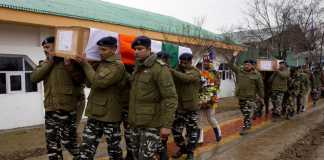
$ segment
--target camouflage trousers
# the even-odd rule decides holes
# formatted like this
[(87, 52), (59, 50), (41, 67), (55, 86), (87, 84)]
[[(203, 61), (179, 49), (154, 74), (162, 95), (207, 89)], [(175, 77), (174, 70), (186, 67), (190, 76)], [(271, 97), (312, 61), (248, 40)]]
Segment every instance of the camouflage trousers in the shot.
[(100, 143), (101, 137), (104, 135), (106, 139), (108, 146), (107, 151), (108, 149), (108, 154), (111, 160), (118, 160), (122, 159), (122, 151), (120, 146), (121, 136), (120, 122), (112, 123), (104, 122), (93, 119), (89, 119), (83, 133), (83, 140), (81, 144), (80, 153), (80, 159), (83, 160), (93, 160), (99, 143)]
[(160, 129), (154, 128), (134, 128), (130, 127), (129, 130), (131, 137), (130, 135), (129, 151), (131, 152), (132, 158), (134, 160), (151, 160), (158, 159), (159, 155), (159, 154), (163, 149), (163, 147), (160, 136)]
[(77, 141), (77, 133), (76, 116), (76, 112), (58, 111), (48, 111), (46, 112), (45, 113), (45, 121), (46, 135), (47, 149), (48, 159), (51, 160), (62, 160), (63, 158), (62, 149), (61, 145), (63, 145), (73, 156), (76, 160), (79, 156), (79, 147)]
[(276, 117), (280, 117), (283, 110), (283, 101), (285, 93), (286, 92), (278, 91), (272, 91), (271, 98), (272, 103), (273, 107), (272, 114), (274, 118)]
[[(198, 119), (199, 117), (197, 112), (196, 111), (192, 111), (180, 112), (176, 112), (174, 123), (173, 121), (172, 131), (174, 139), (175, 142), (180, 149), (188, 153), (192, 153), (196, 147), (199, 140), (200, 134), (200, 129), (198, 126)], [(183, 137), (183, 132), (185, 128), (186, 130), (186, 137)]]
[(250, 129), (252, 125), (252, 119), (253, 113), (255, 109), (257, 106), (256, 107), (256, 102), (252, 100), (246, 100), (240, 99), (242, 100), (239, 100), (240, 109), (242, 114), (243, 114), (243, 128), (246, 129)]
[(260, 99), (258, 100), (256, 100), (256, 108), (254, 109), (254, 113), (253, 117), (256, 118), (257, 117), (261, 117), (263, 113), (264, 107), (265, 106), (263, 101)]

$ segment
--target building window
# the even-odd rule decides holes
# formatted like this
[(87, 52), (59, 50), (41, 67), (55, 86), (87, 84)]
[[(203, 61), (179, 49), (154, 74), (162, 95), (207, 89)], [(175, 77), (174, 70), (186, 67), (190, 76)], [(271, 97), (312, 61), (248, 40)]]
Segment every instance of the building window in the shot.
[(22, 89), (21, 80), (21, 76), (19, 75), (11, 75), (10, 78), (10, 88), (11, 86), (10, 90), (13, 91), (21, 91)]
[(0, 73), (0, 94), (6, 94), (7, 93), (6, 86), (6, 74), (4, 73)]
[(38, 88), (36, 83), (32, 83), (30, 79), (32, 70), (35, 66), (33, 62), (26, 56), (22, 55), (6, 55), (0, 54), (0, 94), (11, 94), (16, 93), (33, 92), (37, 92)]
[(233, 73), (230, 69), (225, 63), (221, 63), (219, 66), (219, 71), (221, 74), (221, 79), (224, 80), (232, 80), (234, 75), (233, 74)]

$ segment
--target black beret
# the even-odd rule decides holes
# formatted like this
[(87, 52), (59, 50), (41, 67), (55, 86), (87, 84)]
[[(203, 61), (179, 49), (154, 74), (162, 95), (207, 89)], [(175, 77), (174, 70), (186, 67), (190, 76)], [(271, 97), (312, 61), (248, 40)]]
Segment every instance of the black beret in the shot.
[(181, 60), (192, 60), (192, 56), (193, 58), (192, 54), (188, 53), (184, 53), (178, 58)]
[(257, 61), (255, 59), (251, 59), (252, 64), (255, 65), (257, 64)]
[(131, 46), (134, 50), (135, 46), (141, 45), (146, 47), (147, 48), (151, 47), (151, 39), (145, 36), (139, 36), (132, 42), (132, 46)]
[(286, 65), (288, 64), (284, 61), (280, 61), (282, 62), (279, 62), (279, 64), (283, 64)]
[(109, 46), (107, 47), (112, 46), (117, 46), (117, 39), (115, 37), (107, 36), (109, 37), (105, 37), (99, 40), (97, 43), (98, 46)]
[(244, 61), (244, 65), (246, 63), (254, 64), (254, 61), (252, 59), (248, 59)]
[(158, 58), (169, 59), (169, 57), (170, 57), (168, 53), (163, 51), (161, 51), (157, 53)]
[(51, 36), (49, 37), (48, 37), (42, 41), (42, 46), (46, 45), (44, 44), (54, 43), (55, 39), (55, 37)]

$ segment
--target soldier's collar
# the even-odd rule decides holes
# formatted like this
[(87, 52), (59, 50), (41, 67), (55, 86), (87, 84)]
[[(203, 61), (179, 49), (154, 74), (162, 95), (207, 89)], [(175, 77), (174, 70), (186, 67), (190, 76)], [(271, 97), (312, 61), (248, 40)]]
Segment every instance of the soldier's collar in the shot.
[(151, 67), (155, 62), (157, 58), (157, 55), (153, 53), (151, 53), (151, 55), (144, 61), (143, 65), (146, 67)]
[(117, 59), (115, 55), (111, 55), (111, 56), (104, 60), (107, 62), (115, 62)]

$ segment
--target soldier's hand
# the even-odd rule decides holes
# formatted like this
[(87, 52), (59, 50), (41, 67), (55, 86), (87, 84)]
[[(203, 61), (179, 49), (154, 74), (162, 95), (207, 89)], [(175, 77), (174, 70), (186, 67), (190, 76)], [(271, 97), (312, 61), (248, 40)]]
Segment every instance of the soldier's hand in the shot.
[(83, 53), (84, 54), (80, 54), (76, 55), (75, 60), (80, 63), (84, 62), (88, 62), (87, 61), (85, 57), (85, 54)]
[(162, 140), (164, 139), (168, 139), (168, 137), (171, 133), (171, 129), (165, 128), (161, 128), (160, 131), (160, 136)]

